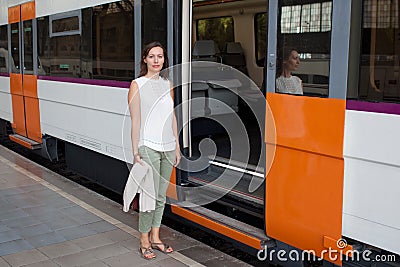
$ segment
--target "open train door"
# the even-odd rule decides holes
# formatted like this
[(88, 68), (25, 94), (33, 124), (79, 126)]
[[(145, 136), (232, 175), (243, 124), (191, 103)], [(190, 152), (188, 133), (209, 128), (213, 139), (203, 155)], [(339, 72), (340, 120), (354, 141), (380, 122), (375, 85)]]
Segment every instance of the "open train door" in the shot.
[(36, 30), (35, 7), (35, 1), (11, 7), (8, 9), (9, 31), (9, 39), (10, 57), (13, 62), (10, 77), (10, 89), (12, 96), (13, 122), (12, 124), (15, 134), (10, 136), (10, 139), (29, 148), (33, 149), (41, 147), (42, 139), (40, 125), (39, 102), (37, 92), (37, 76), (33, 73), (37, 73), (37, 69), (36, 42)]
[[(342, 235), (342, 213), (344, 169), (343, 148), (348, 60), (348, 51), (350, 31), (350, 19), (351, 1), (335, 0), (331, 1), (313, 0), (302, 1), (292, 0), (269, 0), (269, 9), (267, 65), (267, 102), (272, 112), (273, 118), (266, 118), (266, 137), (267, 149), (276, 148), (273, 160), (272, 166), (266, 177), (266, 195), (265, 202), (266, 232), (268, 236), (301, 250), (313, 251), (315, 255), (331, 262), (341, 265), (339, 252), (330, 256), (322, 253), (331, 250), (344, 251), (351, 246), (344, 248), (340, 242)], [(293, 69), (292, 76), (298, 76), (302, 81), (303, 94), (291, 94), (291, 89), (276, 88), (276, 79), (281, 75), (283, 51), (289, 47), (297, 51), (300, 58), (299, 66)], [(268, 129), (274, 121), (276, 129), (276, 140), (268, 136)]]

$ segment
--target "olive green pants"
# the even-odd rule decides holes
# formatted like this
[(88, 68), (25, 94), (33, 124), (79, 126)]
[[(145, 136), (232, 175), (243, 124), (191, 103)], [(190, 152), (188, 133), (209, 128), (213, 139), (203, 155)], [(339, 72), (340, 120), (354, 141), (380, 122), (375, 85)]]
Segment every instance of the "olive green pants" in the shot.
[(175, 151), (157, 151), (147, 147), (141, 146), (139, 150), (142, 160), (152, 166), (154, 183), (156, 200), (156, 205), (154, 211), (146, 212), (139, 212), (139, 232), (144, 233), (150, 232), (151, 228), (155, 228), (160, 227), (165, 205), (166, 199), (166, 191), (168, 187), (170, 178), (172, 171), (173, 166), (175, 159)]

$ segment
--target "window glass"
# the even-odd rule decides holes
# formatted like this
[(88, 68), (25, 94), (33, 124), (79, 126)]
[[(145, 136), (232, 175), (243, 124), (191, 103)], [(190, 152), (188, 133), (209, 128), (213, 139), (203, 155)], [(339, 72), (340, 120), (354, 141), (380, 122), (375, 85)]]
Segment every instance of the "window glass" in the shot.
[(77, 16), (72, 16), (74, 17), (70, 17), (61, 19), (56, 19), (52, 21), (52, 29), (53, 33), (67, 32), (70, 31), (78, 31), (79, 29), (79, 17)]
[(37, 31), (38, 39), (37, 37), (38, 43), (37, 42), (38, 57), (38, 61), (39, 65), (38, 68), (38, 72), (42, 75), (51, 75), (50, 70), (51, 66), (50, 62), (51, 56), (50, 48), (49, 25), (49, 17), (39, 17), (41, 18), (37, 18)]
[(382, 0), (378, 1), (366, 0), (363, 2), (362, 29), (360, 73), (359, 88), (359, 98), (364, 100), (373, 101), (400, 102), (400, 95), (399, 60), (400, 51), (399, 34), (399, 0)]
[[(168, 33), (167, 24), (167, 14), (168, 16), (167, 7), (167, 0), (156, 0), (154, 1), (142, 1), (142, 23), (141, 27), (142, 31), (142, 47), (149, 43), (153, 41), (158, 41), (162, 43), (166, 50), (168, 49), (167, 44)], [(171, 58), (172, 58), (172, 55), (167, 55)]]
[(265, 56), (266, 51), (267, 47), (267, 14), (265, 13), (260, 13), (255, 15), (255, 35), (256, 45), (255, 49), (256, 53), (256, 61), (258, 66), (264, 66)]
[(301, 0), (279, 0), (279, 6), (280, 10), (278, 20), (276, 84), (276, 92), (281, 93), (285, 93), (298, 95), (319, 96), (323, 97), (328, 96), (330, 57), (332, 2), (319, 0), (307, 1), (307, 4), (303, 4)]
[[(101, 79), (125, 81), (132, 81), (134, 74), (134, 0), (129, 0), (103, 4), (77, 11), (67, 13), (62, 19), (57, 19), (63, 14), (57, 14), (54, 18), (44, 17), (37, 19), (38, 29), (38, 48), (39, 66), (46, 75), (68, 77), (76, 77), (90, 79)], [(74, 14), (71, 18), (66, 15), (80, 13), (79, 17)], [(52, 24), (50, 28), (50, 21)]]
[[(83, 43), (93, 48), (91, 50), (93, 62), (92, 66), (94, 79), (101, 79), (129, 81), (134, 77), (134, 23), (134, 0), (123, 1), (105, 4), (92, 8), (93, 14), (91, 21), (92, 23), (92, 29), (90, 32), (89, 28), (84, 26), (83, 29), (85, 32), (85, 28), (92, 34), (92, 38), (87, 34), (87, 38), (83, 38)], [(84, 14), (83, 21), (85, 21), (88, 16)]]
[(201, 19), (197, 20), (197, 40), (214, 40), (217, 44), (220, 51), (225, 51), (224, 47), (227, 42), (234, 42), (234, 23), (232, 17), (218, 17), (220, 18), (215, 18)]
[(8, 57), (9, 59), (8, 50), (8, 34), (7, 25), (3, 25), (1, 26), (0, 27), (0, 73), (6, 74), (7, 72), (8, 74)]
[(33, 74), (33, 35), (32, 24), (32, 20), (28, 20), (23, 22), (24, 48), (23, 53), (24, 51), (24, 74)]
[(12, 72), (15, 73), (20, 73), (20, 51), (19, 44), (20, 46), (19, 33), (19, 23), (14, 23), (12, 24), (11, 25), (11, 52), (12, 60), (15, 66), (15, 68), (12, 68)]

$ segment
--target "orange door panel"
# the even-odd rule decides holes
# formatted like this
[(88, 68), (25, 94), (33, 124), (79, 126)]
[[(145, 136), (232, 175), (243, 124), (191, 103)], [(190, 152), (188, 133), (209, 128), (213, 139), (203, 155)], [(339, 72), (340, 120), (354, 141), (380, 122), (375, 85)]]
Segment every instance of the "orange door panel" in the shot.
[(28, 138), (37, 142), (42, 143), (42, 140), (40, 124), (39, 99), (35, 98), (25, 97), (25, 114), (26, 126), (27, 136)]
[(35, 17), (35, 1), (31, 1), (33, 2), (28, 2), (21, 5), (21, 17), (22, 21), (27, 20), (34, 19)]
[(26, 136), (25, 115), (24, 101), (23, 96), (17, 95), (12, 94), (12, 100), (13, 118), (13, 122), (12, 126), (14, 129), (16, 133), (21, 135)]
[(324, 236), (337, 240), (341, 238), (342, 218), (342, 196), (344, 163), (342, 159), (335, 158), (279, 146), (276, 148), (274, 161), (266, 180), (266, 194), (267, 198), (266, 215), (266, 227), (267, 235), (303, 250), (314, 250), (319, 256), (324, 248)]
[(20, 74), (11, 73), (10, 76), (10, 90), (11, 94), (13, 94), (22, 96), (23, 94), (22, 77), (22, 75)]
[(24, 96), (28, 97), (37, 98), (37, 76), (35, 75), (23, 75), (23, 88)]
[[(272, 166), (266, 177), (266, 207), (265, 211), (266, 225), (266, 234), (271, 237), (303, 250), (312, 250), (316, 252), (317, 256), (321, 256), (321, 252), (326, 249), (324, 240), (340, 240), (342, 232), (342, 206), (344, 169), (343, 148), (345, 105), (345, 100), (338, 99), (318, 98), (283, 94), (267, 93), (267, 101), (272, 112), (273, 118), (267, 117), (266, 124), (266, 140), (267, 153), (276, 149), (272, 162)], [(275, 122), (276, 140), (271, 133), (271, 121)], [(325, 259), (340, 265), (340, 261), (329, 259), (327, 255), (323, 254)], [(336, 246), (331, 248), (338, 250)]]

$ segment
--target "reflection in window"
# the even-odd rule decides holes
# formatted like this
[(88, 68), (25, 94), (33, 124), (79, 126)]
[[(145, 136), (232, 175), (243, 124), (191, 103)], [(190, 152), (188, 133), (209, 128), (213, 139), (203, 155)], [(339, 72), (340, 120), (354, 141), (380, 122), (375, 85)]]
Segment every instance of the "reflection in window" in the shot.
[[(149, 43), (154, 41), (158, 41), (168, 50), (168, 44), (167, 40), (168, 36), (167, 19), (167, 0), (159, 0), (155, 1), (142, 1), (142, 47)], [(168, 55), (170, 60), (173, 58), (173, 55)]]
[(55, 76), (128, 81), (134, 79), (134, 0), (128, 0), (104, 4), (97, 6), (83, 9), (77, 13), (81, 14), (80, 24), (76, 25), (78, 17), (72, 17), (60, 19), (53, 19), (52, 22), (56, 22), (56, 28), (53, 27), (53, 34), (51, 34), (49, 24), (49, 17), (37, 18), (38, 30), (38, 54), (42, 69), (45, 75)]
[(0, 26), (0, 75), (1, 73), (5, 74), (8, 73), (8, 34), (7, 25), (4, 25)]
[(400, 102), (400, 84), (399, 71), (400, 59), (399, 57), (400, 47), (398, 35), (399, 22), (398, 18), (399, 6), (398, 0), (385, 0), (379, 1), (364, 1), (362, 31), (360, 72), (359, 91), (359, 98), (371, 101)]
[(93, 37), (88, 36), (87, 41), (92, 40), (93, 66), (93, 78), (98, 79), (102, 79), (130, 81), (134, 76), (134, 3), (133, 0), (111, 3), (93, 7), (93, 32), (92, 30)]
[(255, 49), (256, 53), (256, 61), (258, 66), (264, 66), (265, 54), (267, 47), (267, 18), (267, 14), (265, 13), (260, 13), (255, 15), (255, 31), (256, 37), (255, 35), (256, 45)]
[(52, 27), (53, 33), (65, 32), (72, 31), (78, 31), (79, 29), (79, 18), (78, 16), (74, 16), (72, 17), (54, 20), (52, 22)]
[(317, 3), (298, 5), (288, 5), (282, 6), (281, 19), (281, 33), (294, 33), (317, 32), (325, 32), (331, 30), (331, 23), (332, 1), (328, 2), (314, 1)]
[(23, 22), (24, 42), (24, 68), (25, 74), (32, 74), (33, 72), (33, 37), (32, 26), (32, 22), (33, 21), (29, 20)]
[(398, 0), (379, 0), (379, 5), (377, 0), (364, 0), (363, 28), (398, 28)]
[(20, 73), (20, 54), (19, 43), (19, 23), (15, 23), (11, 24), (11, 53), (12, 61), (13, 61), (15, 65), (15, 70), (13, 67), (12, 72), (15, 73)]
[(302, 1), (284, 0), (280, 0), (279, 5), (280, 11), (278, 20), (277, 53), (276, 76), (276, 92), (291, 94), (313, 96), (328, 96), (331, 32), (331, 24), (332, 2), (318, 0), (310, 1), (306, 4), (301, 4)]
[(227, 42), (234, 42), (234, 23), (232, 17), (222, 17), (218, 18), (201, 19), (197, 20), (197, 40), (214, 40), (217, 44), (220, 51), (224, 51), (224, 47)]

